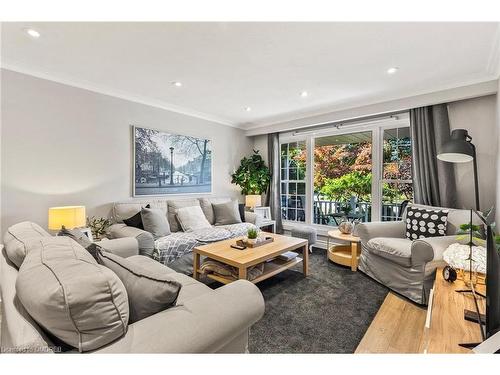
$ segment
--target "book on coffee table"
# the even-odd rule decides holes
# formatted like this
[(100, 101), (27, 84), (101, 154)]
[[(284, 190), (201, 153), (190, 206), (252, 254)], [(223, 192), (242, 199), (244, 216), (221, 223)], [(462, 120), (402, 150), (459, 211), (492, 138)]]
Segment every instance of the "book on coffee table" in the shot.
[(289, 261), (297, 257), (298, 255), (298, 253), (291, 251), (289, 251), (279, 255), (277, 258), (281, 260), (288, 261)]

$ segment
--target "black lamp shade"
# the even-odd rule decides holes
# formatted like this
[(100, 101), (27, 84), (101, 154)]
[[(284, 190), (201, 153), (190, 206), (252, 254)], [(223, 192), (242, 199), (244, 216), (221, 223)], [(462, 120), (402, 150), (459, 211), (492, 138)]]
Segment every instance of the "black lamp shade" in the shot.
[(437, 156), (438, 159), (446, 162), (457, 163), (464, 163), (472, 161), (474, 158), (474, 148), (470, 142), (470, 138), (468, 135), (467, 130), (461, 129), (454, 129), (451, 134), (450, 140), (445, 143), (442, 147), (440, 152)]

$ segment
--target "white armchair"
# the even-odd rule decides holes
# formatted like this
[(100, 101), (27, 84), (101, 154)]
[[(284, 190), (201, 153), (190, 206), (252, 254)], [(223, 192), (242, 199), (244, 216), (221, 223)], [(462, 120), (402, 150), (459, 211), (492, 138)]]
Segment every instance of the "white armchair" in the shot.
[[(412, 241), (405, 236), (406, 230), (405, 225), (406, 211), (403, 215), (403, 221), (363, 223), (356, 226), (355, 233), (361, 240), (361, 252), (359, 268), (364, 273), (398, 293), (420, 304), (427, 305), (429, 292), (433, 285), (436, 269), (444, 265), (443, 253), (449, 245), (458, 242), (455, 234), (458, 226), (469, 221), (469, 211), (465, 210), (449, 209), (446, 236), (424, 238)], [(413, 205), (419, 207), (437, 209), (441, 207)]]

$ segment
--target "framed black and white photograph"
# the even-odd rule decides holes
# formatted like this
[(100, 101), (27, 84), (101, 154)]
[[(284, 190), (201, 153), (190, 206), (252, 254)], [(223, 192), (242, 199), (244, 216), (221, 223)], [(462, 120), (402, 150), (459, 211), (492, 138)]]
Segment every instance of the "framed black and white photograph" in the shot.
[(177, 194), (195, 194), (212, 192), (212, 152), (210, 140), (191, 136), (168, 133), (163, 131), (133, 126), (133, 147), (134, 151), (133, 190), (133, 196), (143, 196)]

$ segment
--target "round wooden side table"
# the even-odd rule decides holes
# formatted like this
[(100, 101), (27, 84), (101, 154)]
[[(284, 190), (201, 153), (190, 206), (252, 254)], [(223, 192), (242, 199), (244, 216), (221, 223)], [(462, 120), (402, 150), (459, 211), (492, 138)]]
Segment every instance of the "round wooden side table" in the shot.
[[(327, 249), (328, 259), (335, 263), (346, 266), (350, 266), (352, 271), (357, 271), (358, 264), (360, 253), (360, 238), (355, 236), (351, 234), (344, 234), (337, 230), (339, 229), (328, 231)], [(350, 242), (350, 244), (342, 245), (337, 244), (330, 246), (330, 238)]]

